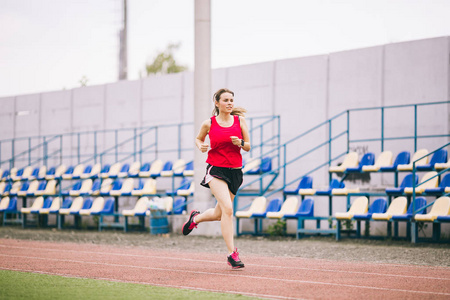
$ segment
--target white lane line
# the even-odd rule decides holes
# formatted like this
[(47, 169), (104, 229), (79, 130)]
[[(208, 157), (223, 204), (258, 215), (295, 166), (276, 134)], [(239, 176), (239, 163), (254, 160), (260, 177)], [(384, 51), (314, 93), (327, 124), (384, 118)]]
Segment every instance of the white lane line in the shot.
[(397, 292), (414, 293), (424, 294), (439, 295), (450, 296), (450, 293), (433, 292), (408, 290), (387, 288), (367, 286), (333, 283), (316, 281), (312, 281), (289, 279), (285, 279), (266, 277), (246, 275), (240, 275), (198, 271), (192, 271), (184, 269), (171, 269), (152, 267), (148, 267), (128, 265), (105, 263), (93, 262), (74, 260), (64, 259), (46, 258), (25, 256), (15, 255), (10, 255), (0, 254), (0, 256), (9, 257), (32, 259), (52, 261), (56, 261), (74, 263), (109, 266), (125, 268), (131, 268), (153, 270), (175, 272), (194, 273), (192, 274), (212, 275), (230, 277), (236, 277), (254, 279), (268, 280), (284, 282), (288, 282), (310, 284), (325, 285), (343, 287), (360, 288), (364, 289), (381, 290), (393, 292)]
[(61, 273), (41, 271), (21, 269), (17, 269), (0, 267), (0, 270), (4, 270), (22, 272), (59, 276), (68, 278), (89, 279), (102, 280), (125, 283), (141, 284), (164, 287), (184, 289), (220, 293), (239, 294), (244, 295), (262, 298), (273, 299), (300, 299), (298, 298), (287, 297), (276, 295), (271, 295), (243, 292), (227, 290), (221, 290), (202, 288), (187, 286), (168, 285), (164, 284), (153, 283), (137, 281), (130, 281), (110, 278), (102, 277), (95, 277), (93, 278)]
[[(264, 268), (276, 268), (281, 269), (302, 270), (311, 271), (330, 272), (334, 273), (357, 274), (370, 275), (390, 277), (409, 278), (421, 279), (438, 280), (450, 281), (450, 278), (435, 277), (425, 276), (403, 275), (397, 274), (377, 273), (373, 272), (351, 271), (340, 270), (297, 267), (290, 267), (269, 265), (257, 264), (252, 264), (246, 263), (247, 266), (252, 266)], [(47, 248), (38, 248), (28, 247), (12, 246), (0, 245), (0, 247), (8, 248), (23, 249), (27, 249), (42, 250), (58, 252), (69, 252), (90, 254), (107, 255), (105, 256), (111, 255), (128, 257), (151, 258), (156, 258), (170, 260), (178, 260), (185, 261), (200, 262), (221, 264), (225, 263), (222, 261), (218, 261), (206, 260), (183, 258), (161, 256), (151, 255), (142, 255), (130, 254), (107, 252), (86, 251), (82, 250), (63, 250)]]

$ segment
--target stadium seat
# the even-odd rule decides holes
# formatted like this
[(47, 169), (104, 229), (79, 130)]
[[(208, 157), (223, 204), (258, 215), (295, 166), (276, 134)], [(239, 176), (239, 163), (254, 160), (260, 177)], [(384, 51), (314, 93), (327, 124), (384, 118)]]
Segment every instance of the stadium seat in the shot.
[(376, 213), (385, 213), (387, 208), (387, 203), (386, 199), (382, 198), (378, 198), (371, 204), (369, 208), (367, 213), (363, 214), (355, 214), (352, 219), (359, 220), (370, 220), (373, 214)]
[[(40, 181), (42, 182), (38, 182), (38, 187), (34, 191), (29, 188), (29, 190), (27, 192), (27, 196), (30, 197), (38, 196), (43, 194), (44, 190), (45, 190), (47, 185), (47, 181)], [(31, 188), (31, 185), (30, 186)]]
[(127, 173), (120, 171), (122, 172), (119, 172), (118, 176), (121, 178), (127, 177), (131, 177), (133, 175), (138, 174), (138, 173), (140, 169), (140, 162), (136, 161), (131, 164)]
[(186, 162), (184, 161), (186, 160), (180, 159), (176, 161), (173, 166), (173, 176), (183, 176), (183, 173), (186, 167)]
[(66, 208), (60, 208), (59, 210), (59, 214), (62, 215), (68, 215), (72, 213), (70, 212), (77, 212), (81, 209), (82, 209), (84, 201), (83, 197), (76, 197), (71, 203), (70, 207)]
[(173, 174), (173, 162), (169, 161), (167, 161), (164, 165), (160, 173), (160, 176), (163, 177), (171, 177)]
[(147, 207), (149, 201), (148, 197), (141, 197), (136, 203), (133, 209), (128, 210), (124, 210), (122, 211), (122, 215), (127, 217), (140, 216), (145, 216), (148, 209), (148, 205)]
[(92, 166), (90, 166), (86, 167), (84, 171), (80, 176), (81, 179), (85, 179), (96, 178), (100, 172), (101, 170), (101, 165), (102, 164), (98, 163)]
[(295, 214), (286, 214), (282, 217), (289, 219), (292, 219), (302, 217), (313, 217), (314, 215), (314, 200), (310, 198), (306, 199), (304, 199), (301, 203), (298, 210)]
[[(111, 166), (108, 173), (102, 175), (102, 178), (113, 178), (113, 179), (117, 178), (118, 175), (122, 168), (122, 164), (119, 162), (117, 162), (112, 165)], [(127, 171), (128, 171), (129, 166), (130, 165), (126, 164), (124, 166)]]
[(83, 165), (83, 169), (81, 173), (75, 173), (75, 169), (71, 179), (74, 180), (81, 179), (82, 176), (87, 176), (84, 174), (90, 174), (90, 173), (92, 169), (92, 165)]
[(395, 215), (402, 215), (406, 213), (407, 209), (407, 198), (402, 196), (394, 199), (390, 205), (385, 213), (376, 213), (372, 214), (372, 219), (375, 220), (380, 220), (387, 221), (391, 220), (392, 216)]
[(66, 180), (70, 180), (74, 177), (78, 179), (83, 172), (84, 170), (84, 164), (79, 164), (73, 168), (73, 172), (72, 173), (68, 173), (66, 170), (66, 173), (62, 175), (62, 178)]
[(18, 181), (22, 179), (22, 175), (24, 171), (24, 168), (16, 169), (18, 168), (14, 168), (12, 169), (11, 170), (10, 179), (14, 181)]
[(13, 185), (11, 182), (5, 183), (7, 182), (1, 182), (0, 184), (4, 184), (3, 188), (2, 188), (0, 193), (0, 197), (7, 196), (10, 194), (11, 189)]
[(299, 200), (297, 197), (288, 197), (282, 205), (281, 209), (279, 211), (275, 212), (268, 212), (266, 215), (267, 218), (280, 219), (284, 217), (284, 215), (291, 215), (296, 213), (298, 209), (299, 203), (298, 204)]
[(17, 210), (17, 197), (10, 197), (6, 196), (8, 197), (4, 197), (1, 199), (0, 208), (0, 212), (16, 212)]
[[(109, 191), (103, 191), (103, 188), (101, 188), (100, 195), (103, 196), (110, 196), (112, 191), (113, 194), (120, 190), (122, 187), (122, 183), (123, 183), (121, 179), (116, 179), (112, 184)], [(110, 179), (112, 178), (107, 178)]]
[(346, 187), (342, 188), (336, 188), (332, 189), (331, 194), (334, 195), (347, 195), (353, 193), (358, 193), (360, 192), (360, 188), (359, 187), (355, 187), (351, 188), (349, 187)]
[(45, 177), (46, 180), (49, 180), (59, 178), (57, 179), (62, 178), (62, 175), (66, 172), (67, 168), (64, 164), (62, 164), (57, 167), (54, 168), (54, 171), (52, 167), (47, 173)]
[(91, 215), (113, 215), (114, 213), (114, 198), (109, 198), (107, 199), (106, 199), (102, 210), (98, 212), (91, 212)]
[(450, 168), (450, 157), (448, 157), (447, 160), (447, 162), (440, 163), (436, 163), (434, 166), (435, 170), (440, 171), (440, 170), (444, 170)]
[[(0, 182), (0, 195), (1, 195), (5, 192), (5, 188), (9, 185), (5, 182)], [(10, 183), (9, 186), (11, 186)]]
[(0, 212), (1, 212), (5, 211), (8, 207), (10, 202), (10, 198), (7, 196), (2, 198), (1, 197), (0, 206)]
[[(385, 190), (388, 195), (398, 196), (403, 194), (405, 188), (414, 186), (413, 185), (413, 175), (411, 174), (409, 174), (405, 176), (400, 186), (396, 188), (386, 188), (386, 190)], [(415, 178), (415, 183), (417, 186), (418, 182), (418, 176), (416, 173)]]
[(398, 154), (392, 166), (384, 166), (380, 167), (380, 171), (383, 172), (396, 172), (397, 170), (398, 165), (406, 165), (410, 163), (410, 153), (407, 151), (403, 151)]
[(188, 178), (183, 178), (179, 186), (179, 187), (174, 190), (166, 190), (166, 194), (169, 196), (175, 196), (179, 190), (187, 190), (191, 187), (192, 179)]
[(180, 196), (185, 196), (183, 197), (192, 196), (194, 193), (195, 189), (195, 185), (193, 181), (190, 181), (190, 182), (187, 186), (182, 188), (180, 187), (177, 191), (177, 195)]
[(34, 193), (37, 189), (39, 185), (39, 181), (35, 180), (31, 182), (25, 182), (23, 183), (21, 188), (20, 191), (17, 192), (17, 196), (23, 196), (21, 197), (27, 196), (28, 193)]
[[(29, 184), (28, 182), (24, 182), (22, 183), (18, 181), (16, 182), (14, 182), (11, 187), (9, 192), (7, 194), (10, 196), (17, 196), (17, 194), (23, 187), (25, 191), (28, 189)], [(22, 186), (27, 185), (24, 187)], [(6, 187), (5, 188), (6, 190)]]
[(81, 185), (78, 186), (81, 188), (77, 189), (73, 189), (69, 191), (69, 195), (72, 196), (85, 196), (90, 194), (92, 189), (92, 185), (93, 185), (92, 179), (86, 179), (81, 182)]
[(415, 215), (414, 219), (417, 221), (426, 222), (431, 222), (437, 219), (438, 216), (446, 216), (450, 215), (450, 197), (449, 197), (444, 196), (437, 199), (432, 206), (430, 212), (426, 214), (421, 214)]
[(312, 189), (313, 180), (312, 177), (307, 176), (303, 176), (298, 185), (295, 189), (291, 189), (285, 188), (283, 192), (283, 194), (288, 195), (299, 195), (297, 194), (305, 195), (305, 191), (301, 191), (304, 193), (300, 193), (300, 190), (307, 190), (310, 192)]
[(43, 206), (44, 202), (44, 198), (41, 196), (35, 199), (32, 205), (33, 206), (28, 207), (24, 207), (20, 209), (20, 210), (22, 214), (30, 214), (32, 210), (35, 211), (35, 210), (39, 210)]
[(51, 199), (51, 205), (48, 207), (47, 208), (43, 207), (40, 209), (39, 210), (39, 214), (50, 214), (50, 211), (54, 212), (52, 213), (59, 211), (59, 209), (61, 205), (61, 198), (57, 197), (53, 198), (49, 197), (48, 199)]
[(373, 166), (375, 161), (375, 156), (373, 153), (369, 152), (364, 154), (357, 167), (348, 167), (346, 170), (347, 173), (360, 173), (362, 170), (364, 166)]
[(424, 193), (427, 195), (432, 195), (439, 196), (445, 193), (450, 193), (450, 173), (447, 173), (443, 178), (441, 181), (441, 182), (438, 187), (432, 188), (425, 188)]
[(397, 166), (397, 170), (400, 171), (412, 171), (413, 169), (413, 162), (419, 159), (421, 159), (420, 160), (416, 162), (416, 167), (421, 166), (419, 165), (424, 165), (428, 164), (428, 160), (429, 158), (428, 156), (424, 157), (422, 157), (426, 155), (430, 152), (426, 149), (420, 149), (415, 152), (412, 158), (410, 163), (405, 165), (404, 164), (400, 164)]
[(128, 173), (130, 169), (130, 164), (128, 163), (124, 163), (121, 167), (119, 171), (116, 176), (110, 177), (113, 178), (124, 178), (128, 176)]
[(109, 178), (105, 178), (107, 179), (103, 179), (101, 184), (99, 193), (95, 195), (109, 195), (109, 191), (111, 190), (113, 182), (113, 179)]
[(358, 165), (358, 154), (355, 152), (349, 152), (344, 158), (344, 159), (341, 165), (337, 166), (332, 166), (329, 168), (329, 172), (332, 173), (340, 172), (344, 172), (348, 169), (347, 168), (357, 167)]
[(340, 182), (340, 181), (336, 179), (332, 179), (329, 186), (327, 190), (319, 190), (315, 191), (315, 193), (316, 195), (329, 196), (331, 195), (333, 189), (341, 189), (345, 188), (345, 186), (344, 182)]
[(44, 179), (49, 180), (53, 179), (56, 171), (56, 167), (52, 167), (48, 169), (44, 177), (45, 178), (41, 178), (39, 179)]
[(156, 180), (152, 178), (150, 178), (146, 180), (142, 188), (143, 189), (138, 189), (134, 190), (131, 192), (133, 196), (151, 195), (156, 194), (157, 190), (156, 189)]
[(92, 198), (88, 197), (90, 198), (85, 198), (81, 207), (78, 211), (72, 210), (71, 210), (69, 214), (72, 215), (79, 215), (82, 210), (87, 210), (91, 208), (93, 203), (93, 202)]
[(245, 211), (238, 211), (235, 213), (235, 217), (238, 218), (249, 218), (255, 213), (264, 213), (266, 206), (266, 202), (267, 202), (266, 198), (261, 196), (254, 199), (251, 204), (249, 209)]
[(186, 198), (182, 197), (178, 197), (173, 201), (172, 214), (176, 215), (180, 214), (184, 213), (183, 212), (186, 208)]
[(93, 182), (91, 189), (89, 192), (89, 195), (94, 196), (98, 196), (100, 193), (101, 184), (101, 180), (99, 179), (95, 179)]
[(268, 212), (277, 212), (281, 209), (283, 202), (281, 199), (275, 198), (277, 199), (274, 199), (270, 200), (264, 212), (262, 213), (254, 213), (250, 216), (253, 218), (265, 218)]
[(341, 220), (351, 220), (355, 214), (363, 214), (367, 213), (368, 209), (368, 198), (364, 196), (356, 198), (347, 212), (339, 212), (335, 213), (335, 215), (336, 219)]
[(272, 158), (270, 157), (265, 157), (261, 160), (261, 165), (260, 163), (259, 167), (256, 167), (246, 172), (246, 174), (251, 175), (256, 175), (269, 172), (272, 170)]
[(101, 169), (100, 173), (98, 175), (99, 178), (106, 178), (104, 179), (108, 178), (108, 174), (111, 166), (109, 165), (111, 164), (105, 164)]
[(98, 197), (94, 199), (90, 208), (83, 208), (79, 211), (79, 215), (83, 216), (87, 216), (93, 214), (91, 213), (96, 213), (101, 211), (103, 209), (104, 205), (105, 202), (103, 197)]
[(417, 170), (420, 171), (431, 171), (435, 169), (435, 165), (438, 164), (445, 163), (447, 160), (447, 154), (448, 154), (446, 149), (442, 149), (438, 150), (433, 154), (429, 163), (428, 164), (420, 165), (417, 166)]
[(40, 190), (38, 189), (35, 193), (36, 196), (40, 196), (44, 195), (48, 196), (57, 194), (56, 193), (56, 189), (57, 181), (54, 179), (47, 181), (46, 185), (44, 190)]
[[(425, 174), (420, 182), (420, 185), (415, 187), (415, 192), (416, 194), (420, 194), (424, 193), (425, 189), (429, 188), (433, 189), (438, 187), (438, 181), (439, 177), (437, 176), (437, 172), (433, 171)], [(413, 194), (413, 188), (411, 187), (407, 187), (403, 190), (405, 194)]]
[(245, 163), (242, 169), (243, 174), (247, 174), (249, 172), (254, 172), (257, 170), (259, 170), (261, 163), (262, 162), (260, 158), (256, 158), (249, 161), (250, 162)]
[(184, 171), (183, 172), (183, 176), (194, 176), (194, 162), (192, 161), (188, 163), (187, 163)]
[(44, 201), (41, 207), (36, 209), (32, 209), (30, 212), (30, 214), (39, 214), (41, 209), (49, 209), (52, 203), (53, 199), (52, 197), (44, 197)]
[(150, 169), (150, 163), (146, 162), (148, 163), (144, 163), (140, 168), (141, 169), (136, 170), (132, 168), (130, 168), (128, 176), (133, 178), (138, 177), (140, 177), (140, 172), (148, 172)]
[[(413, 202), (411, 202), (405, 214), (394, 214), (391, 219), (394, 221), (410, 221), (413, 215)], [(422, 197), (418, 197), (416, 198), (415, 199), (415, 209), (417, 212), (417, 214), (423, 214), (426, 212), (426, 208), (424, 208), (427, 204), (426, 198)]]
[(133, 189), (134, 185), (134, 181), (133, 178), (126, 178), (122, 183), (120, 189), (115, 189), (114, 185), (113, 187), (109, 194), (111, 196), (131, 196), (132, 194)]
[(39, 180), (46, 178), (45, 177), (47, 169), (46, 166), (40, 166), (42, 167), (37, 167), (33, 170), (32, 174), (28, 177), (28, 180), (40, 179)]
[(139, 176), (142, 177), (151, 177), (153, 178), (158, 177), (162, 174), (161, 173), (163, 167), (163, 163), (162, 160), (156, 159), (158, 160), (153, 161), (149, 170), (147, 171), (140, 171)]

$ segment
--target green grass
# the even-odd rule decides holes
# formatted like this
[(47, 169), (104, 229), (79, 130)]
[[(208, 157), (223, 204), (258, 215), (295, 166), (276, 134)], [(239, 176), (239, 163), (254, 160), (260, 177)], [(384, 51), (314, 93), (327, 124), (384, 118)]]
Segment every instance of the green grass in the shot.
[(114, 282), (105, 280), (86, 279), (78, 278), (70, 278), (52, 275), (0, 270), (0, 299), (108, 299), (250, 299), (250, 297), (234, 294), (226, 294), (171, 288), (153, 286), (141, 284)]

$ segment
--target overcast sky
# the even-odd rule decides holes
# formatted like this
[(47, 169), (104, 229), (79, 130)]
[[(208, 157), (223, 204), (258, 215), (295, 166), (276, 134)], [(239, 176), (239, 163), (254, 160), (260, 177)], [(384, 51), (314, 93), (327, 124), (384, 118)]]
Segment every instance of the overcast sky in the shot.
[[(330, 53), (339, 51), (405, 41), (450, 35), (450, 0), (235, 0), (211, 0), (212, 29), (212, 68), (219, 68), (288, 58)], [(80, 86), (79, 80), (84, 76), (88, 79), (87, 85), (103, 84), (116, 81), (118, 76), (118, 54), (119, 42), (118, 33), (122, 23), (122, 0), (0, 0), (0, 97), (74, 88)], [(194, 0), (128, 0), (128, 79), (138, 79), (146, 63), (170, 43), (181, 43), (181, 47), (176, 53), (176, 60), (194, 70)]]

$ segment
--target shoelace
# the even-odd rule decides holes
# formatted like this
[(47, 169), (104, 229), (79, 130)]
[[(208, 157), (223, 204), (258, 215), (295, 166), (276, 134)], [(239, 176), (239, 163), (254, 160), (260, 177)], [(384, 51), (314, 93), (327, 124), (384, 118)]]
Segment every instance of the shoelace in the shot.
[(239, 257), (239, 253), (237, 251), (237, 247), (236, 249), (231, 255), (232, 258), (236, 261), (240, 261)]

